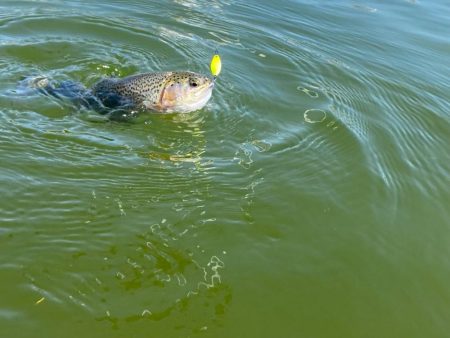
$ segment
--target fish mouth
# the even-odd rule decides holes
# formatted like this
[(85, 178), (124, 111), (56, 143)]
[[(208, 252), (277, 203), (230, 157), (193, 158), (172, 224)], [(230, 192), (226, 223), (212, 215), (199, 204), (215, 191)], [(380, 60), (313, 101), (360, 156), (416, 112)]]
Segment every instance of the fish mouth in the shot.
[(199, 89), (195, 95), (196, 97), (201, 96), (203, 96), (207, 91), (212, 92), (213, 89), (215, 85), (214, 81), (211, 81), (209, 84), (205, 85), (200, 89)]

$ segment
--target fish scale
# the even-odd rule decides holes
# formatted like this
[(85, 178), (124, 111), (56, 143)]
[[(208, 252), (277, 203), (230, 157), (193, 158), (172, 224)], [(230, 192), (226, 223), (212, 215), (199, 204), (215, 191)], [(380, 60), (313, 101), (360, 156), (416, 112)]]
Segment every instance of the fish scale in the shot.
[(160, 96), (162, 90), (167, 79), (173, 72), (164, 72), (162, 73), (149, 73), (136, 75), (121, 79), (110, 78), (102, 80), (95, 85), (92, 89), (93, 94), (103, 101), (112, 96), (117, 96), (122, 101), (130, 101), (130, 103), (136, 106), (141, 106), (144, 100), (150, 101), (156, 104)]

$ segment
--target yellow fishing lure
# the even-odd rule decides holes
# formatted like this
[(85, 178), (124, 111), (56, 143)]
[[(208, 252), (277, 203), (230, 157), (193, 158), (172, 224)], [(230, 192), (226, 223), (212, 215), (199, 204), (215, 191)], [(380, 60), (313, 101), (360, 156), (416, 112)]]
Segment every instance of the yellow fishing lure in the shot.
[(215, 78), (218, 76), (221, 70), (221, 59), (219, 55), (217, 49), (211, 60), (210, 67), (211, 73), (214, 77)]

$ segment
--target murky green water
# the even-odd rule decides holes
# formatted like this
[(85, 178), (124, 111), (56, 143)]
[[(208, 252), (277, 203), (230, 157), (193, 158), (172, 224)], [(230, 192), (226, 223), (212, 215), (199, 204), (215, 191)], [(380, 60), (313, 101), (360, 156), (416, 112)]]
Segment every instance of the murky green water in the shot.
[[(450, 122), (449, 113), (450, 5), (446, 0), (420, 1), (268, 1), (199, 0), (153, 1), (10, 1), (0, 1), (0, 290), (0, 337), (377, 337), (448, 337), (450, 329)], [(224, 67), (208, 107), (188, 115), (144, 115), (129, 123), (111, 122), (89, 110), (21, 88), (21, 80), (30, 76), (45, 76), (57, 80), (73, 79), (89, 86), (106, 75), (124, 76), (143, 71), (186, 70), (208, 73), (208, 61), (216, 47), (220, 49)]]

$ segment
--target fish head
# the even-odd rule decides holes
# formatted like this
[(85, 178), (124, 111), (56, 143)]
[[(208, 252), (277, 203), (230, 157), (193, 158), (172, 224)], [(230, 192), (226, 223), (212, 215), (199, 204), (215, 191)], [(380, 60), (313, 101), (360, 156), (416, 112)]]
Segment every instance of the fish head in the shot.
[(162, 89), (159, 102), (160, 110), (166, 112), (178, 112), (185, 113), (198, 110), (204, 107), (211, 97), (214, 86), (214, 81), (209, 77), (199, 74), (191, 72), (174, 72), (169, 74)]

